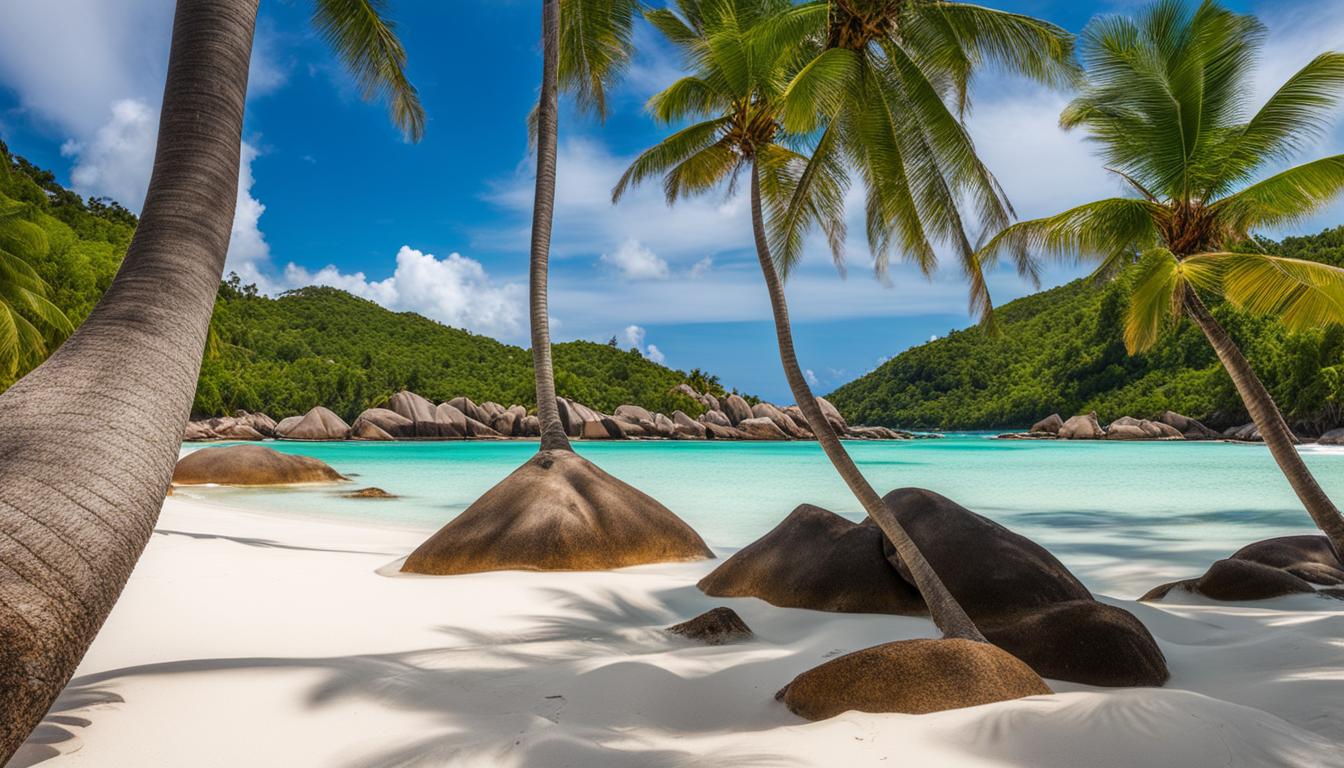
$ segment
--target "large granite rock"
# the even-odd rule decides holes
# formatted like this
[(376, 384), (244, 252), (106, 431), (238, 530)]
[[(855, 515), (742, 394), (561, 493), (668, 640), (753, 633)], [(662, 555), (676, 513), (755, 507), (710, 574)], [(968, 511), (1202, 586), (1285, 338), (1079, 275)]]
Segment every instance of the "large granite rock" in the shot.
[(1183, 433), (1171, 426), (1159, 421), (1143, 420), (1126, 416), (1115, 420), (1105, 428), (1105, 439), (1129, 440), (1134, 439), (1184, 439)]
[(808, 720), (823, 720), (852, 710), (874, 713), (922, 714), (1053, 693), (1036, 672), (1011, 654), (990, 644), (958, 639), (927, 640), (923, 639), (890, 643), (840, 656), (798, 676), (775, 696), (794, 713)]
[[(934, 492), (917, 488), (904, 488), (889, 492), (883, 500), (928, 561), (973, 620), (978, 622), (1060, 602), (1091, 599), (1091, 593), (1057, 558), (1035, 542)], [(888, 542), (886, 549), (888, 558), (906, 580), (913, 582), (909, 573)]]
[(1128, 611), (1089, 599), (1061, 602), (1028, 611), (1016, 617), (984, 622), (980, 627), (987, 639), (1025, 662), (1043, 677), (1099, 686), (1159, 686), (1170, 677), (1164, 657), (1148, 629)]
[(233, 416), (237, 423), (246, 425), (266, 437), (273, 437), (276, 424), (275, 420), (263, 412), (250, 412), (241, 409), (234, 412)]
[(621, 405), (616, 408), (612, 415), (618, 417), (629, 420), (636, 423), (643, 422), (653, 422), (654, 418), (653, 414), (645, 408), (634, 405)]
[(721, 399), (722, 409), (724, 413), (730, 421), (732, 426), (737, 426), (740, 422), (752, 417), (752, 413), (750, 405), (740, 396), (734, 393)]
[(432, 536), (409, 556), (401, 570), (411, 573), (445, 575), (498, 570), (603, 570), (649, 563), (713, 558), (713, 554), (694, 530), (656, 500), (613, 477), (571, 451), (541, 451)]
[(355, 440), (374, 441), (391, 441), (397, 439), (371, 421), (365, 421), (357, 419), (355, 423), (351, 426), (350, 438)]
[(843, 435), (849, 431), (849, 425), (837, 408), (823, 397), (817, 396), (816, 401), (826, 419), (831, 425), (834, 431), (839, 435)]
[(702, 439), (706, 437), (706, 429), (704, 425), (690, 418), (687, 414), (680, 410), (675, 410), (672, 415), (672, 420), (677, 434), (692, 439)]
[(733, 440), (744, 439), (744, 434), (739, 430), (733, 427), (723, 426), (713, 423), (706, 422), (703, 425), (706, 431), (706, 439), (712, 439)]
[(733, 425), (731, 421), (723, 412), (715, 410), (709, 410), (699, 416), (699, 420), (702, 424), (709, 425), (714, 425), (724, 427), (732, 427)]
[(347, 438), (350, 430), (349, 425), (333, 412), (321, 406), (315, 406), (296, 422), (291, 422), (288, 418), (276, 427), (276, 437), (288, 440), (304, 440), (319, 441), (342, 440)]
[(281, 453), (268, 447), (252, 445), (204, 448), (189, 454), (178, 461), (172, 479), (173, 485), (195, 485), (212, 484), (238, 486), (265, 486), (339, 482), (346, 479), (324, 462), (310, 457)]
[(1321, 445), (1340, 445), (1344, 444), (1344, 428), (1337, 428), (1328, 431), (1321, 435), (1317, 442)]
[(676, 423), (669, 417), (661, 413), (654, 413), (654, 426), (659, 437), (668, 438), (674, 438), (677, 434)]
[(213, 426), (212, 432), (216, 438), (227, 440), (261, 441), (267, 437), (249, 424), (235, 419), (229, 418), (219, 420)]
[(1041, 433), (1057, 435), (1065, 424), (1059, 413), (1055, 413), (1033, 424), (1029, 430), (1030, 433)]
[(473, 402), (471, 399), (464, 396), (459, 396), (448, 401), (448, 403), (461, 412), (468, 418), (472, 419), (480, 423), (485, 424), (489, 422), (491, 418), (491, 412)]
[(927, 612), (920, 594), (891, 567), (884, 554), (882, 532), (872, 523), (857, 524), (817, 506), (802, 504), (771, 531), (732, 556), (697, 584), (704, 594), (719, 597), (756, 597), (777, 606), (829, 611), (915, 615)]
[(783, 432), (775, 422), (768, 418), (758, 418), (754, 417), (740, 421), (737, 425), (737, 429), (743, 433), (747, 440), (788, 440), (790, 436)]
[(409, 418), (395, 411), (383, 408), (370, 408), (362, 412), (351, 426), (351, 435), (359, 439), (378, 439), (366, 435), (377, 434), (366, 428), (370, 426), (392, 438), (413, 438), (417, 436), (416, 429), (416, 423)]
[(1098, 421), (1096, 412), (1085, 415), (1077, 415), (1065, 421), (1057, 434), (1061, 439), (1102, 439), (1106, 436)]
[(290, 416), (279, 421), (274, 429), (274, 433), (277, 438), (282, 438), (282, 436), (296, 426), (303, 420), (304, 416)]
[(812, 430), (800, 408), (796, 405), (792, 405), (780, 410), (791, 419), (803, 438), (810, 439), (814, 437)]
[(790, 438), (802, 438), (812, 436), (805, 430), (800, 430), (791, 417), (772, 404), (763, 402), (752, 406), (752, 413), (754, 418), (766, 418), (773, 422), (780, 431)]
[(1153, 588), (1140, 599), (1147, 601), (1164, 599), (1173, 592), (1190, 592), (1218, 600), (1238, 602), (1260, 600), (1294, 594), (1305, 594), (1317, 592), (1316, 586), (1335, 587), (1344, 584), (1344, 565), (1335, 554), (1325, 536), (1301, 535), (1274, 538), (1246, 545), (1226, 559), (1217, 561), (1201, 577), (1166, 583)]
[(1200, 439), (1214, 439), (1221, 437), (1220, 433), (1206, 426), (1199, 421), (1175, 412), (1168, 410), (1162, 413), (1155, 421), (1168, 425), (1180, 432), (1187, 439), (1193, 440)]

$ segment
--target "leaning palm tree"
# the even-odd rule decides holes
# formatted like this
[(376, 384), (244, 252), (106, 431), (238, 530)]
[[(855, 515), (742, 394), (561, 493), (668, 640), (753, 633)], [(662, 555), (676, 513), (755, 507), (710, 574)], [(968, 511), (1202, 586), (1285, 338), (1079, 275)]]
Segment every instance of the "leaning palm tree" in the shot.
[[(154, 167), (140, 222), (118, 274), (85, 323), (44, 363), (0, 396), (0, 764), (7, 760), (36, 725), (69, 678), (112, 607), (151, 534), (169, 484), (192, 399), (229, 240), (238, 183), (241, 134), (250, 55), (259, 0), (178, 0)], [(422, 133), (424, 118), (416, 93), (404, 75), (405, 54), (384, 14), (384, 0), (315, 0), (317, 25), (369, 94), (387, 97), (398, 125), (414, 140)]]
[(1084, 57), (1089, 73), (1085, 89), (1060, 117), (1064, 128), (1084, 127), (1102, 147), (1103, 158), (1136, 195), (1091, 202), (1051, 217), (1015, 224), (993, 238), (980, 254), (987, 263), (1005, 252), (1022, 262), (1036, 252), (1098, 260), (1098, 275), (1107, 276), (1138, 259), (1136, 282), (1124, 332), (1131, 354), (1151, 348), (1171, 321), (1184, 314), (1201, 329), (1226, 369), (1267, 446), (1306, 509), (1338, 553), (1344, 554), (1344, 518), (1319, 486), (1294, 447), (1294, 437), (1270, 395), (1232, 339), (1205, 305), (1204, 295), (1221, 294), (1234, 308), (1277, 317), (1292, 331), (1344, 320), (1344, 272), (1331, 266), (1265, 254), (1251, 234), (1256, 228), (1285, 225), (1316, 211), (1344, 190), (1344, 154), (1264, 175), (1320, 134), (1344, 87), (1344, 53), (1322, 53), (1286, 81), (1257, 112), (1247, 114), (1245, 99), (1265, 28), (1253, 17), (1232, 13), (1207, 0), (1194, 8), (1179, 0), (1161, 0), (1133, 18), (1105, 17), (1090, 23), (1084, 34)]
[[(844, 169), (835, 163), (809, 163), (809, 157), (789, 147), (808, 143), (784, 129), (786, 115), (815, 112), (825, 107), (816, 93), (789, 86), (801, 67), (816, 66), (800, 60), (792, 41), (791, 17), (796, 9), (789, 0), (680, 0), (678, 10), (653, 13), (656, 26), (684, 52), (694, 71), (653, 97), (648, 106), (657, 120), (669, 124), (699, 119), (638, 156), (614, 188), (613, 201), (618, 201), (633, 185), (661, 176), (668, 203), (728, 186), (730, 194), (742, 174), (748, 175), (754, 245), (772, 305), (781, 360), (791, 391), (824, 452), (869, 515), (891, 541), (929, 607), (931, 617), (946, 637), (985, 642), (983, 635), (942, 582), (892, 512), (858, 470), (822, 412), (797, 361), (782, 282), (770, 244), (771, 234), (797, 205), (809, 221), (835, 240), (844, 238)], [(803, 172), (815, 174), (803, 199), (795, 195)]]
[(713, 557), (709, 549), (694, 531), (659, 502), (598, 468), (573, 450), (559, 411), (552, 361), (547, 299), (548, 261), (555, 200), (558, 128), (558, 97), (561, 87), (573, 94), (579, 107), (605, 116), (607, 89), (628, 63), (633, 51), (630, 37), (641, 0), (542, 0), (542, 88), (530, 125), (538, 152), (530, 254), (530, 325), (536, 399), (541, 436), (538, 453), (486, 493), (412, 553), (401, 568), (406, 572), (443, 575), (502, 569), (561, 570), (614, 568), (643, 563)]
[[(47, 357), (49, 343), (61, 341), (73, 331), (69, 318), (47, 298), (49, 287), (29, 262), (44, 255), (49, 247), (45, 232), (31, 220), (34, 214), (32, 206), (0, 197), (0, 381), (12, 378)], [(0, 175), (10, 170), (0, 166)]]

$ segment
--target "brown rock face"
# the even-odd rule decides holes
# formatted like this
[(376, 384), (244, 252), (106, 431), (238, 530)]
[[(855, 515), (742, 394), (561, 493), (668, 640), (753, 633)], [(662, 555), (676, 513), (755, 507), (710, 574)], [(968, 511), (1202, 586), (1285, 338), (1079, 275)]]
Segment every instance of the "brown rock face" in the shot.
[(1064, 425), (1063, 419), (1056, 413), (1045, 418), (1031, 426), (1029, 432), (1034, 433), (1045, 433), (1057, 435)]
[(235, 422), (233, 423), (221, 425), (216, 434), (220, 438), (228, 440), (240, 440), (257, 441), (264, 440), (265, 436), (248, 424)]
[(1065, 439), (1103, 439), (1105, 435), (1097, 419), (1096, 412), (1088, 414), (1075, 416), (1065, 421), (1058, 433), (1059, 437)]
[(342, 440), (347, 438), (350, 428), (340, 417), (325, 407), (316, 406), (297, 421), (291, 424), (288, 418), (276, 426), (276, 437), (288, 440), (308, 440), (319, 441)]
[(652, 423), (654, 420), (654, 415), (646, 409), (639, 406), (631, 405), (621, 405), (616, 408), (613, 414), (614, 416), (629, 420), (637, 423), (642, 422), (648, 422)]
[(383, 439), (367, 435), (377, 435), (366, 427), (370, 426), (392, 438), (411, 438), (416, 437), (416, 425), (413, 420), (393, 410), (381, 408), (370, 408), (362, 412), (351, 426), (352, 436), (362, 439)]
[(753, 418), (741, 420), (736, 427), (745, 435), (746, 439), (757, 440), (788, 440), (790, 436), (785, 433), (769, 418)]
[(1195, 584), (1194, 590), (1213, 599), (1229, 601), (1250, 601), (1300, 593), (1314, 593), (1315, 589), (1307, 581), (1278, 568), (1247, 560), (1226, 559), (1215, 562), (1210, 568)]
[(751, 407), (743, 398), (736, 394), (729, 394), (726, 398), (722, 399), (722, 410), (729, 420), (732, 426), (736, 426), (741, 422), (752, 417)]
[(446, 575), (498, 570), (603, 570), (649, 563), (713, 558), (713, 554), (694, 530), (656, 500), (611, 476), (578, 455), (568, 451), (542, 451), (486, 493), (412, 553), (401, 570), (411, 573)]
[(1052, 693), (1042, 679), (1025, 663), (993, 645), (958, 639), (924, 640), (893, 642), (844, 655), (799, 675), (775, 696), (794, 713), (808, 720), (826, 719), (851, 710), (874, 713), (923, 714)]
[(688, 621), (667, 628), (668, 632), (711, 645), (719, 645), (749, 639), (753, 636), (752, 631), (736, 612), (726, 607), (717, 607)]
[(1344, 583), (1344, 565), (1336, 555), (1327, 538), (1322, 535), (1299, 535), (1273, 538), (1247, 545), (1233, 554), (1232, 559), (1248, 560), (1284, 570), (1314, 584), (1333, 585)]
[(460, 411), (468, 417), (482, 423), (488, 423), (491, 417), (490, 413), (467, 397), (460, 396), (448, 401), (450, 405)]
[(981, 628), (987, 639), (1025, 662), (1043, 677), (1100, 686), (1160, 686), (1168, 680), (1169, 674), (1163, 654), (1145, 626), (1127, 611), (1092, 600), (1077, 600), (1059, 603), (1025, 613), (1017, 619), (984, 624)]
[(874, 524), (857, 524), (824, 509), (806, 504), (798, 506), (773, 530), (732, 556), (697, 584), (704, 594), (719, 597), (756, 597), (777, 606), (829, 611), (915, 615), (927, 613), (919, 593), (890, 566), (883, 553), (884, 536)]
[(390, 493), (380, 488), (374, 487), (368, 487), (342, 495), (347, 498), (364, 499), (392, 499), (399, 498), (394, 494)]
[(702, 439), (706, 437), (706, 427), (702, 424), (692, 419), (682, 411), (678, 410), (673, 412), (672, 419), (677, 434), (694, 439)]
[(713, 425), (725, 427), (732, 427), (732, 422), (723, 412), (715, 410), (709, 410), (700, 415), (700, 422), (706, 425)]
[(1318, 591), (1312, 585), (1334, 587), (1344, 583), (1344, 565), (1336, 556), (1326, 537), (1319, 535), (1300, 535), (1273, 538), (1253, 543), (1241, 548), (1227, 559), (1216, 561), (1203, 576), (1159, 585), (1139, 599), (1146, 601), (1161, 600), (1177, 588), (1218, 600), (1235, 601), (1250, 601)]
[(752, 406), (752, 413), (754, 418), (766, 418), (770, 420), (785, 434), (791, 438), (797, 438), (810, 437), (810, 433), (798, 429), (793, 420), (781, 410), (772, 404), (763, 402)]
[(394, 437), (378, 426), (370, 421), (362, 421), (357, 419), (351, 429), (350, 438), (355, 440), (374, 441), (391, 441), (395, 439)]
[[(1038, 544), (934, 492), (917, 488), (903, 488), (888, 493), (883, 499), (955, 598), (975, 621), (1066, 601), (1091, 599), (1091, 594), (1058, 559)], [(888, 543), (888, 557), (907, 581), (911, 578)]]
[(1195, 419), (1167, 410), (1155, 420), (1170, 426), (1182, 433), (1186, 439), (1215, 439), (1221, 436), (1216, 430), (1211, 429)]
[(849, 431), (849, 425), (837, 408), (823, 397), (817, 396), (816, 400), (825, 417), (837, 434), (843, 435)]
[(172, 481), (174, 485), (192, 485), (213, 484), (239, 486), (260, 486), (339, 482), (346, 479), (324, 462), (310, 457), (285, 454), (264, 446), (242, 445), (214, 448), (205, 448), (183, 457), (176, 466)]

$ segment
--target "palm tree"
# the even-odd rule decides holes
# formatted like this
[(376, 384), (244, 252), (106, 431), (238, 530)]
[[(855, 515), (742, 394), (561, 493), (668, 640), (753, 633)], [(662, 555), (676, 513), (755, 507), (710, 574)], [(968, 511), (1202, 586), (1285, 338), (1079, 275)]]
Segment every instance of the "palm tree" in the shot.
[[(559, 412), (552, 361), (547, 299), (548, 261), (555, 200), (558, 128), (558, 95), (562, 88), (572, 94), (579, 108), (605, 117), (607, 89), (629, 62), (634, 50), (630, 39), (641, 0), (542, 0), (542, 88), (529, 124), (538, 151), (530, 255), (530, 326), (536, 397), (541, 436), (538, 453), (411, 553), (402, 568), (407, 572), (446, 575), (491, 568), (604, 568), (668, 558), (713, 557), (703, 541), (666, 507), (587, 461), (573, 450)], [(631, 536), (609, 552), (590, 545), (592, 538), (568, 539), (564, 531), (610, 536), (616, 519), (641, 520), (684, 533), (686, 546), (672, 549), (655, 544), (646, 549)], [(546, 537), (546, 552), (516, 551), (498, 540), (503, 529)]]
[[(0, 197), (0, 381), (13, 377), (47, 357), (49, 342), (59, 342), (73, 330), (70, 321), (60, 309), (46, 298), (49, 288), (28, 261), (45, 255), (49, 246), (44, 230), (31, 220), (34, 214), (32, 206)], [(0, 175), (10, 173), (9, 169), (0, 164)]]
[[(695, 70), (652, 98), (648, 107), (661, 123), (699, 119), (638, 156), (612, 192), (617, 202), (631, 186), (660, 175), (668, 202), (720, 188), (726, 181), (731, 192), (742, 172), (748, 173), (754, 244), (772, 305), (781, 361), (793, 395), (829, 460), (908, 566), (936, 624), (946, 636), (984, 642), (984, 638), (846, 452), (813, 395), (796, 358), (783, 287), (770, 244), (770, 231), (796, 207), (834, 239), (843, 238), (844, 169), (834, 163), (809, 163), (809, 158), (785, 145), (798, 139), (784, 129), (785, 116), (818, 109), (815, 94), (792, 86), (791, 77), (816, 63), (803, 64), (791, 39), (796, 8), (789, 0), (730, 0), (714, 3), (680, 0), (679, 15), (667, 10), (650, 13), (651, 20), (684, 54)], [(815, 175), (804, 188), (798, 179), (804, 171)], [(793, 193), (801, 187), (810, 194), (801, 198)]]
[[(938, 267), (937, 243), (950, 247), (970, 286), (970, 308), (987, 325), (992, 323), (991, 300), (967, 227), (971, 221), (992, 232), (1007, 226), (1015, 215), (1010, 202), (978, 156), (963, 119), (969, 109), (972, 78), (984, 67), (1023, 76), (1051, 86), (1069, 84), (1077, 78), (1072, 35), (1059, 27), (1034, 18), (967, 3), (938, 0), (817, 0), (791, 10), (790, 34), (806, 34), (803, 47), (811, 61), (799, 71), (788, 89), (816, 100), (822, 109), (786, 109), (781, 122), (789, 131), (819, 135), (807, 166), (799, 173), (795, 198), (777, 219), (771, 239), (776, 259), (785, 270), (799, 258), (806, 230), (814, 224), (807, 205), (819, 195), (809, 187), (826, 177), (816, 169), (843, 162), (856, 172), (865, 189), (865, 232), (879, 277), (884, 277), (893, 253), (911, 261), (927, 276)], [(843, 238), (829, 238), (837, 266), (843, 266)], [(1031, 278), (1028, 262), (1018, 265)]]
[[(0, 764), (8, 759), (37, 724), (68, 679), (112, 607), (151, 534), (169, 484), (192, 399), (229, 240), (238, 181), (241, 134), (250, 55), (259, 0), (178, 0), (154, 167), (140, 223), (116, 278), (87, 320), (48, 360), (0, 396)], [(395, 120), (413, 140), (419, 137), (425, 121), (417, 96), (404, 74), (405, 55), (384, 14), (383, 0), (315, 0), (317, 25), (369, 94), (387, 97)]]
[(1061, 125), (1088, 130), (1111, 168), (1137, 195), (1092, 202), (1050, 217), (1019, 223), (1004, 230), (985, 246), (981, 258), (989, 262), (1006, 251), (1022, 262), (1036, 252), (1096, 260), (1103, 277), (1138, 259), (1135, 288), (1124, 333), (1131, 354), (1150, 348), (1170, 321), (1184, 314), (1201, 329), (1227, 371), (1271, 453), (1304, 506), (1338, 553), (1344, 554), (1344, 518), (1317, 483), (1294, 447), (1294, 438), (1275, 403), (1234, 342), (1205, 305), (1203, 295), (1220, 294), (1235, 308), (1278, 317), (1291, 331), (1344, 320), (1344, 271), (1322, 264), (1243, 250), (1259, 250), (1253, 229), (1291, 223), (1322, 207), (1344, 190), (1344, 154), (1263, 175), (1319, 135), (1344, 86), (1344, 53), (1322, 53), (1287, 80), (1258, 111), (1248, 115), (1243, 105), (1265, 29), (1255, 18), (1230, 12), (1207, 0), (1194, 9), (1179, 0), (1161, 0), (1133, 18), (1105, 17), (1092, 22), (1084, 32), (1084, 57), (1090, 74), (1083, 92), (1063, 111)]

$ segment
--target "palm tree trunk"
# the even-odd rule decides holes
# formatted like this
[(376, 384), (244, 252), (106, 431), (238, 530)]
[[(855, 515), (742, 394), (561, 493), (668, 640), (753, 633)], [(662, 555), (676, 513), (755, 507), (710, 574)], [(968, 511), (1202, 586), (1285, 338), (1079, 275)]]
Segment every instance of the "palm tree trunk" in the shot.
[(1344, 557), (1344, 517), (1316, 481), (1295, 447), (1293, 435), (1272, 398), (1230, 336), (1211, 314), (1193, 289), (1187, 287), (1183, 301), (1187, 313), (1201, 329), (1228, 373), (1271, 454), (1316, 525), (1328, 538), (1337, 555)]
[(796, 357), (784, 291), (768, 248), (760, 196), (759, 170), (753, 161), (751, 172), (751, 199), (753, 228), (758, 258), (770, 297), (781, 360), (790, 389), (818, 442), (837, 471), (869, 515), (893, 544), (898, 555), (910, 570), (916, 586), (928, 605), (932, 619), (946, 637), (986, 642), (983, 635), (951, 594), (890, 510), (856, 467), (825, 417), (802, 372)]
[(555, 198), (558, 122), (558, 0), (543, 0), (542, 36), (543, 40), (543, 78), (537, 113), (537, 143), (538, 153), (530, 257), (530, 325), (536, 396), (541, 432), (540, 450), (572, 450), (558, 411), (552, 362), (548, 315), (548, 263)]
[(0, 764), (6, 762), (40, 720), (69, 679), (114, 604), (152, 532), (168, 486), (195, 391), (202, 353), (229, 241), (238, 181), (243, 111), (258, 0), (178, 0), (154, 168), (140, 223), (118, 274), (89, 318), (49, 360), (0, 396)]

